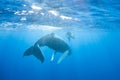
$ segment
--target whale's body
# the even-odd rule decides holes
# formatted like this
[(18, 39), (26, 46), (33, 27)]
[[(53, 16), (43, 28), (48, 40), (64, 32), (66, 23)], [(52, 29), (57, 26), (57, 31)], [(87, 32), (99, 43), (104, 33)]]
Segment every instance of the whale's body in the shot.
[(44, 62), (44, 57), (42, 52), (40, 48), (40, 47), (45, 46), (46, 46), (54, 50), (56, 54), (57, 51), (58, 52), (63, 53), (63, 54), (58, 61), (59, 64), (62, 60), (63, 58), (64, 60), (64, 56), (65, 57), (70, 54), (71, 54), (71, 50), (69, 46), (66, 42), (61, 39), (57, 37), (52, 34), (47, 34), (49, 35), (46, 35), (40, 38), (34, 45), (34, 46), (31, 47), (25, 51), (24, 55), (27, 56), (32, 54), (42, 62)]

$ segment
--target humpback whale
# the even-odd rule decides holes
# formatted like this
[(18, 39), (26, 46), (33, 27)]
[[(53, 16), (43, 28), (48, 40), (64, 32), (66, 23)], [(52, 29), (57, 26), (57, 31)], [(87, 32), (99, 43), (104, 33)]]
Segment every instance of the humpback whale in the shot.
[(71, 54), (71, 50), (68, 44), (63, 40), (57, 37), (56, 37), (54, 33), (50, 33), (52, 34), (48, 34), (42, 37), (36, 42), (35, 43), (34, 45), (29, 48), (24, 52), (24, 56), (26, 56), (33, 55), (43, 63), (45, 59), (43, 54), (40, 48), (41, 47), (45, 46), (49, 47), (49, 48), (54, 50), (54, 52), (52, 56), (51, 61), (54, 59), (54, 55), (58, 52), (62, 53), (61, 57), (59, 58), (57, 63), (59, 64), (65, 57)]

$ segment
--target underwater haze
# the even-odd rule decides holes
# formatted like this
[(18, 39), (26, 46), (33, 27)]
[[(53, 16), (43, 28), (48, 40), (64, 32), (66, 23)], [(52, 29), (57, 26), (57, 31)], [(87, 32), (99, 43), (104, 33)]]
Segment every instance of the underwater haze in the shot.
[[(120, 80), (120, 0), (0, 0), (0, 80)], [(54, 50), (49, 48), (46, 46), (40, 48), (45, 58), (44, 64), (33, 55), (27, 56), (23, 56), (25, 51), (43, 36), (51, 33), (54, 33), (61, 39), (67, 43), (71, 47), (72, 54), (67, 56), (59, 65), (57, 62), (62, 53), (56, 53), (53, 61), (51, 61), (52, 53), (53, 55)], [(71, 32), (73, 38), (69, 41), (67, 37), (67, 32)]]

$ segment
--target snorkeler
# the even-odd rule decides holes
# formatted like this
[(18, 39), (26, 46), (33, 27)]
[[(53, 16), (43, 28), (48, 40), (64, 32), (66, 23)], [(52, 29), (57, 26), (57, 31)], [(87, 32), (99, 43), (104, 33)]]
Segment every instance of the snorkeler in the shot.
[(69, 30), (66, 34), (67, 38), (70, 43), (71, 39), (74, 39), (74, 37), (70, 31)]

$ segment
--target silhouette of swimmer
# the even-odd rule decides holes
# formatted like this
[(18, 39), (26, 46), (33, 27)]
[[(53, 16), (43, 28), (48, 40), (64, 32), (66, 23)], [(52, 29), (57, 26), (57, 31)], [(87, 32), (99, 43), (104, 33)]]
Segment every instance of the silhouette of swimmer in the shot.
[(66, 35), (69, 42), (72, 40), (70, 39), (74, 39), (74, 37), (71, 32), (67, 32)]

